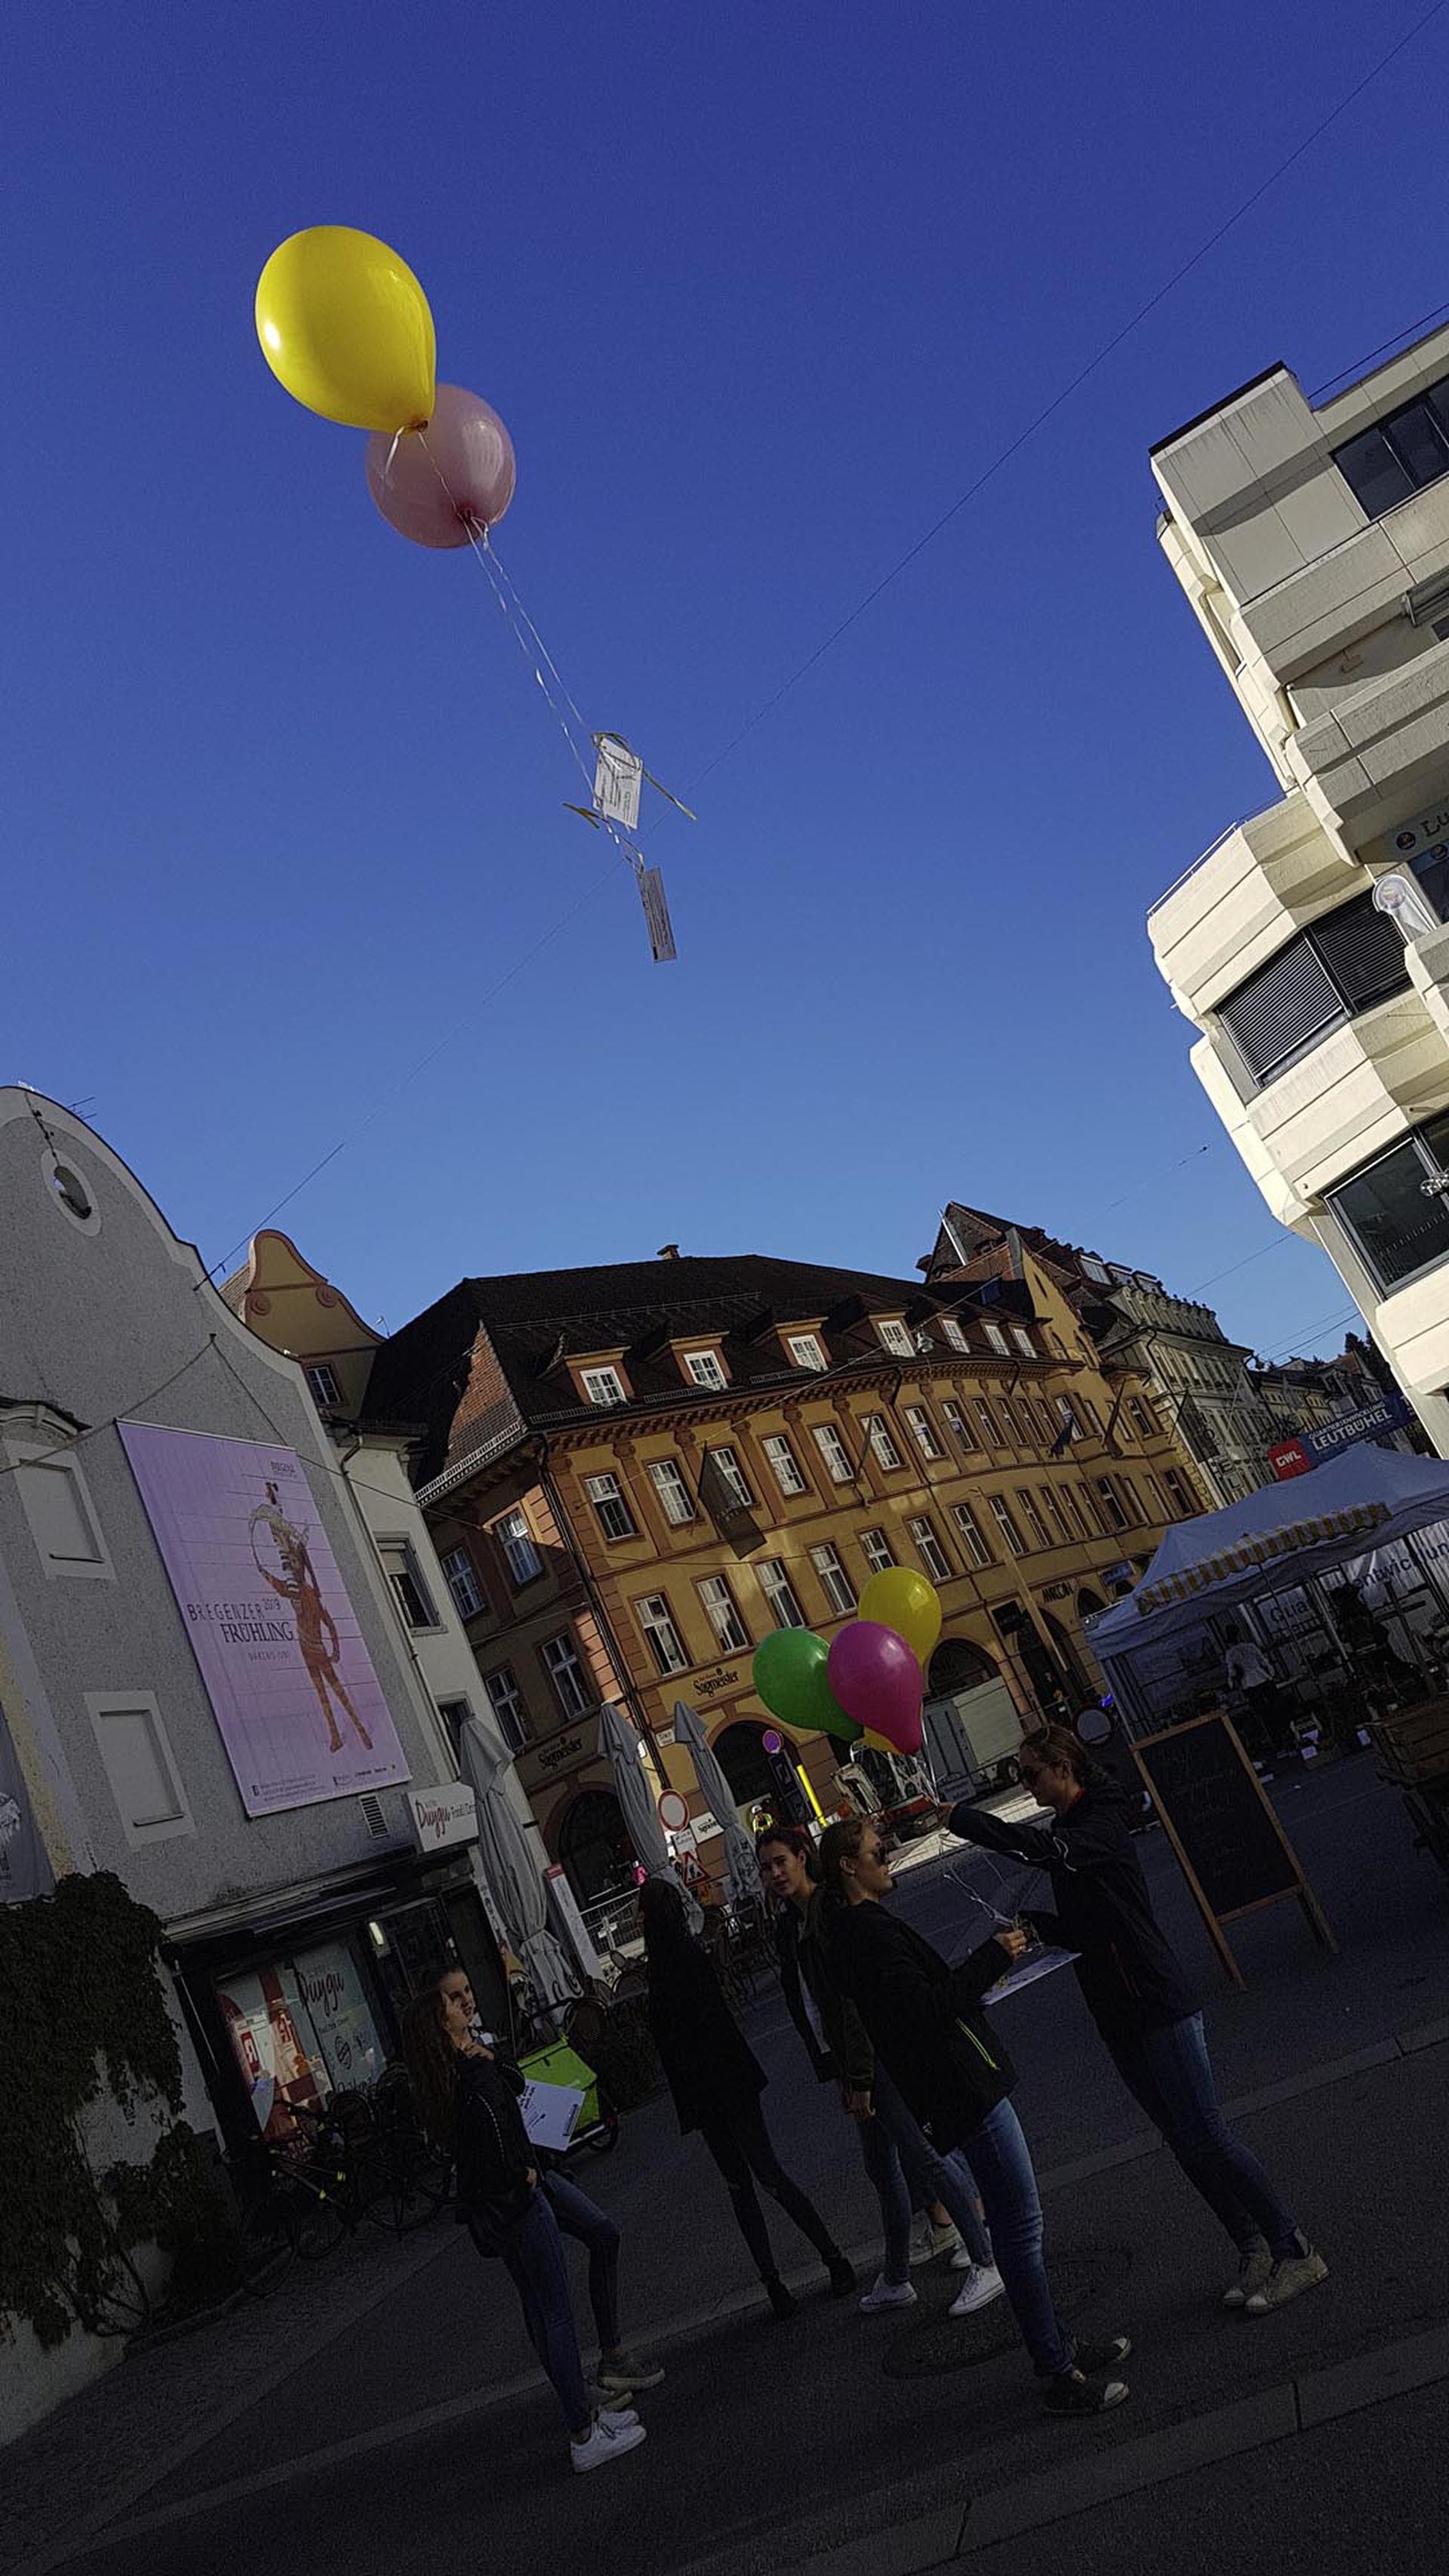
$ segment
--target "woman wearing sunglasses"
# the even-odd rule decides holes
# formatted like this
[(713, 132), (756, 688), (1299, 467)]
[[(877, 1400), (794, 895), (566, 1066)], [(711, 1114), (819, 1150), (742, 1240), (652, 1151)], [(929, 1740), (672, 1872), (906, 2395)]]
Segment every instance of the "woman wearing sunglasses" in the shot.
[(1009, 2099), (1016, 2078), (1004, 2045), (983, 2011), (982, 1997), (1026, 1947), (1026, 1935), (1012, 1926), (999, 1931), (955, 1968), (882, 1903), (894, 1884), (874, 1821), (857, 1817), (829, 1827), (819, 1853), (826, 1890), (834, 1902), (827, 1938), (831, 1974), (859, 2011), (877, 2055), (940, 2152), (961, 2147), (982, 2195), (996, 2263), (1038, 2377), (1046, 2410), (1057, 2416), (1097, 2415), (1125, 2401), (1129, 2391), (1116, 2371), (1131, 2349), (1127, 2337), (1074, 2347), (1056, 2312), (1042, 2252), (1043, 2220), (1029, 2148)]
[(1076, 1972), (1084, 2000), (1121, 2078), (1238, 2249), (1238, 2269), (1222, 2303), (1256, 2318), (1271, 2313), (1327, 2278), (1327, 2265), (1295, 2223), (1258, 2160), (1228, 2127), (1217, 2098), (1198, 2000), (1155, 1916), (1133, 1837), (1134, 1802), (1065, 1729), (1052, 1728), (1025, 1740), (1017, 1763), (1021, 1783), (1052, 1817), (1048, 1826), (1014, 1823), (969, 1802), (941, 1811), (941, 1821), (963, 1841), (1031, 1863), (1050, 1876), (1055, 1912), (1029, 1911), (1028, 1919), (1044, 1939), (1077, 1953)]

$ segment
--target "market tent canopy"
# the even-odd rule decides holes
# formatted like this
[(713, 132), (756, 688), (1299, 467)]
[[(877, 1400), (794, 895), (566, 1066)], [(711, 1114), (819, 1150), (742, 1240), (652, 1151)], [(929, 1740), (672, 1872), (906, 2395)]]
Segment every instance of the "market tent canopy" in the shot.
[(1423, 1527), (1449, 1519), (1449, 1462), (1410, 1456), (1361, 1443), (1307, 1474), (1271, 1485), (1215, 1513), (1180, 1523), (1168, 1531), (1136, 1589), (1085, 1627), (1093, 1652), (1104, 1664), (1201, 1622), (1204, 1616), (1357, 1557)]

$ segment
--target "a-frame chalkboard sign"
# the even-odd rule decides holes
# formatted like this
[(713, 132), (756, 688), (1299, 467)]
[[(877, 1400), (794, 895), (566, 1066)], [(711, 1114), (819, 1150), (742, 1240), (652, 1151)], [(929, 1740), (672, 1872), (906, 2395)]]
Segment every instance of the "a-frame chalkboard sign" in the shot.
[(1133, 1752), (1154, 1806), (1230, 1978), (1241, 1987), (1245, 1982), (1223, 1926), (1285, 1898), (1297, 1899), (1317, 1939), (1334, 1952), (1338, 1946), (1271, 1803), (1228, 1716), (1216, 1710), (1135, 1742)]

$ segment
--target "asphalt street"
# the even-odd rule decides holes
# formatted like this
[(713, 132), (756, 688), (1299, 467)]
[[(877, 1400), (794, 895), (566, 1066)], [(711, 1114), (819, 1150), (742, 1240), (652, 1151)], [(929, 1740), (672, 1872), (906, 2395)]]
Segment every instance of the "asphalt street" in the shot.
[[(461, 2546), (485, 2546), (521, 2576), (584, 2560), (602, 2576), (639, 2565), (719, 2576), (812, 2561), (891, 2576), (965, 2555), (1030, 2576), (1103, 2550), (1126, 2572), (1197, 2517), (1191, 2564), (1315, 2566), (1321, 2576), (1442, 2561), (1439, 2482), (1407, 2477), (1408, 2428), (1443, 2424), (1449, 2366), (1449, 2232), (1442, 2224), (1443, 2140), (1449, 2116), (1449, 1887), (1411, 1847), (1399, 1806), (1363, 1762), (1280, 1784), (1281, 1813), (1344, 1944), (1336, 1959), (1318, 1948), (1292, 1904), (1238, 1926), (1246, 1994), (1225, 1985), (1159, 1835), (1144, 1846), (1165, 1915), (1202, 1981), (1223, 2092), (1333, 2265), (1329, 2283), (1279, 2317), (1247, 2325), (1216, 2308), (1230, 2249), (1154, 2141), (1096, 2045), (1068, 1974), (1049, 1978), (1003, 2005), (1023, 2078), (1017, 2099), (1046, 2187), (1049, 2253), (1066, 2313), (1090, 2332), (1133, 2335), (1133, 2402), (1103, 2424), (1063, 2427), (1042, 2419), (1004, 2308), (952, 2323), (950, 2271), (917, 2274), (918, 2308), (871, 2320), (821, 2295), (814, 2259), (779, 2223), (780, 2252), (806, 2293), (798, 2318), (777, 2328), (762, 2307), (713, 2167), (658, 2101), (628, 2120), (618, 2153), (577, 2173), (625, 2228), (629, 2334), (658, 2344), (669, 2376), (643, 2403), (651, 2437), (639, 2453), (598, 2479), (569, 2477), (550, 2398), (533, 2374), (508, 2285), (452, 2228), (308, 2280), (173, 2347), (138, 2356), (6, 2453), (0, 2563), (27, 2576), (62, 2565), (169, 2576), (243, 2547), (250, 2575), (432, 2567)], [(750, 2015), (751, 2036), (771, 2076), (766, 2109), (786, 2160), (869, 2264), (875, 2207), (834, 2095), (815, 2086), (773, 1990)], [(986, 1924), (961, 1881), (1000, 1901), (990, 1868), (965, 1856), (906, 1875), (899, 1902), (942, 1946), (959, 1953)]]

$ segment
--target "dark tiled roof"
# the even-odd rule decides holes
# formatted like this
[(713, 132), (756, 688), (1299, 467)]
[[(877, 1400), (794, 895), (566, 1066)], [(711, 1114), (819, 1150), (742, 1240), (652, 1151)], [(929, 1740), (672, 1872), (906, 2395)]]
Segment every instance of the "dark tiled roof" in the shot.
[[(757, 1255), (683, 1258), (463, 1280), (444, 1298), (389, 1339), (378, 1354), (368, 1391), (367, 1419), (380, 1414), (427, 1421), (430, 1430), (419, 1472), (424, 1481), (447, 1464), (496, 1442), (513, 1416), (515, 1428), (538, 1428), (584, 1417), (569, 1359), (621, 1350), (635, 1401), (698, 1402), (701, 1391), (683, 1382), (669, 1344), (693, 1336), (723, 1346), (730, 1379), (738, 1387), (801, 1383), (777, 1340), (776, 1328), (815, 1325), (834, 1364), (856, 1357), (889, 1360), (871, 1326), (872, 1314), (904, 1313), (913, 1325), (961, 1300), (961, 1289), (922, 1288), (921, 1281)], [(475, 1402), (469, 1394), (476, 1373), (483, 1387), (482, 1346), (491, 1383)]]

